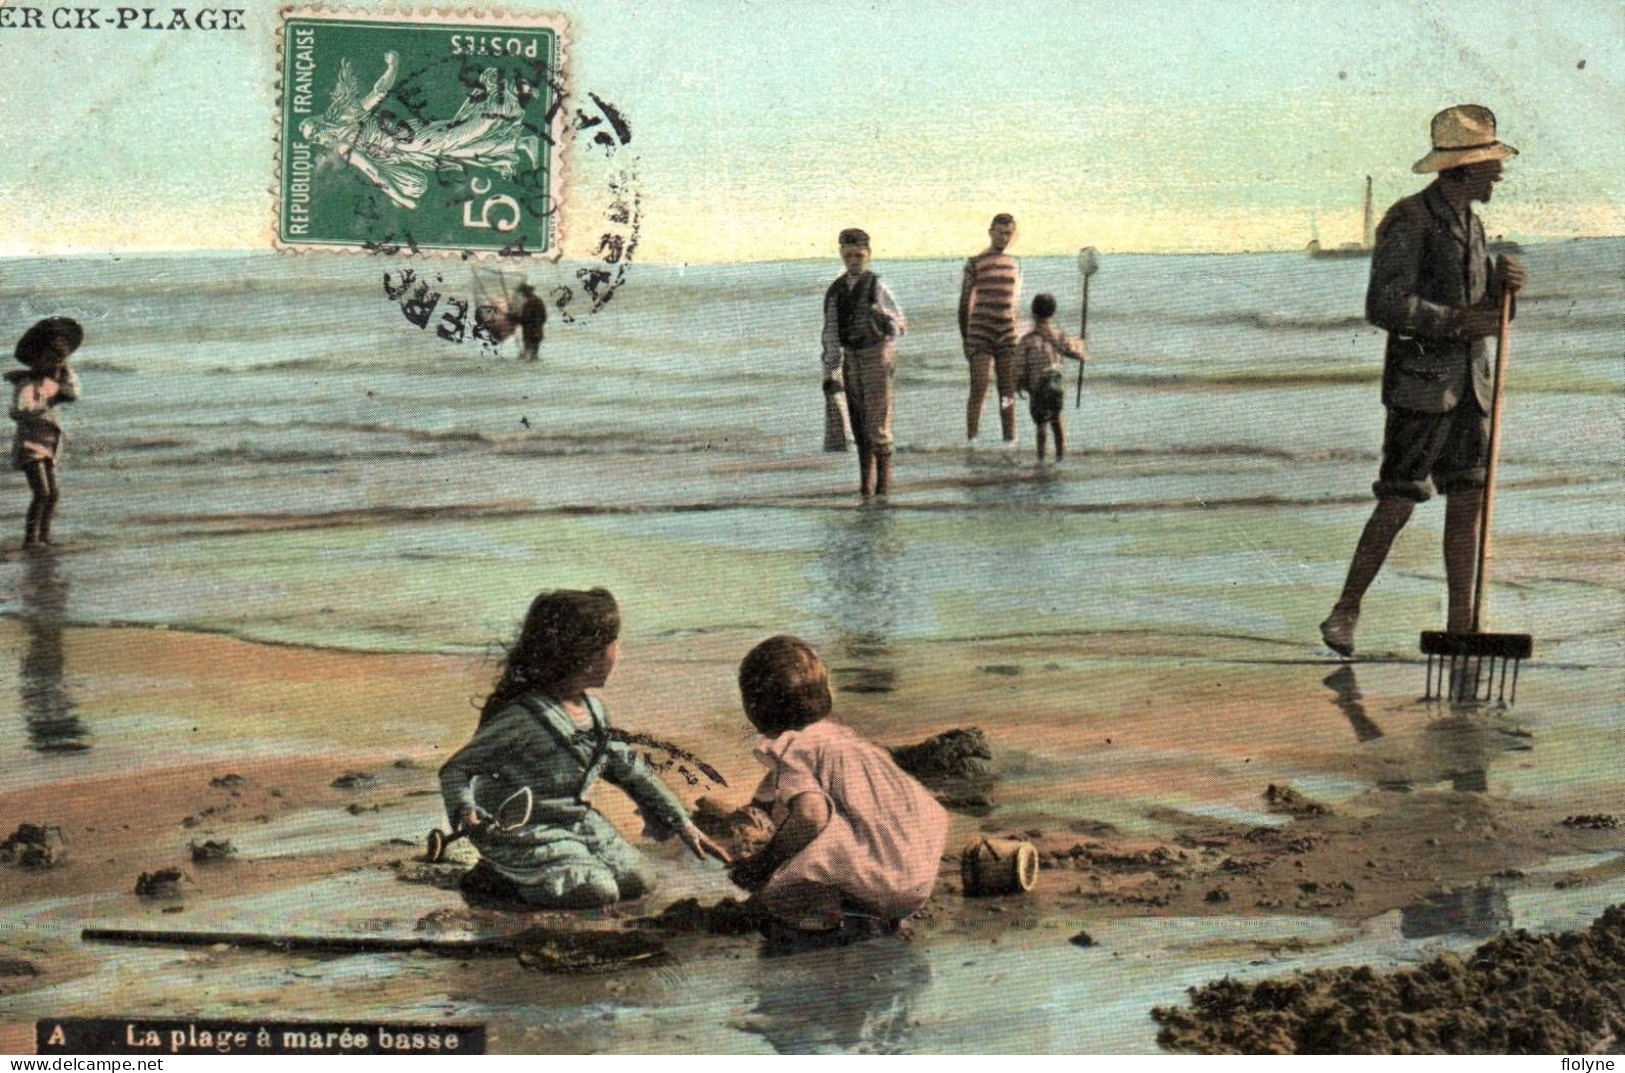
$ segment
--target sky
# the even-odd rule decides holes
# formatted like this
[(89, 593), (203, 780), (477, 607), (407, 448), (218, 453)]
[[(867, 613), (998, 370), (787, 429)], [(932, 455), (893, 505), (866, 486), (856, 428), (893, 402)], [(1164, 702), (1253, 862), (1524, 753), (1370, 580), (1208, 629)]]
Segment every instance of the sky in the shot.
[[(1497, 112), (1501, 138), (1522, 151), (1484, 215), (1490, 231), (1520, 240), (1625, 233), (1625, 5), (1616, 2), (1269, 2), (920, 2), (685, 0), (535, 4), (506, 0), (507, 9), (562, 11), (570, 18), (575, 85), (614, 103), (630, 120), (646, 214), (640, 258), (675, 263), (830, 257), (842, 226), (865, 226), (880, 258), (961, 256), (983, 245), (990, 216), (1008, 210), (1022, 223), (1018, 252), (1204, 252), (1302, 248), (1315, 225), (1327, 245), (1358, 239), (1364, 175), (1372, 175), (1380, 208), (1426, 184), (1409, 166), (1428, 151), (1428, 118), (1451, 103), (1480, 102)], [(234, 0), (247, 5), (244, 32), (120, 33), (0, 28), (0, 255), (268, 248), (271, 231), (278, 3)], [(571, 163), (573, 183), (596, 182), (592, 161)], [(53, 8), (59, 0), (0, 0), (0, 6)]]

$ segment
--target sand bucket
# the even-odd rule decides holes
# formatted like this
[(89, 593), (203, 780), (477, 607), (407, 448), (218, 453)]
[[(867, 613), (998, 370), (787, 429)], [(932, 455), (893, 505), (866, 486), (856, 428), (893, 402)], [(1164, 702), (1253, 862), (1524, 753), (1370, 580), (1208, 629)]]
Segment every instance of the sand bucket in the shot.
[(1039, 867), (1037, 849), (1029, 842), (1015, 839), (983, 838), (967, 844), (961, 854), (961, 873), (964, 893), (968, 896), (981, 896), (1021, 893), (1031, 890), (1036, 882)]

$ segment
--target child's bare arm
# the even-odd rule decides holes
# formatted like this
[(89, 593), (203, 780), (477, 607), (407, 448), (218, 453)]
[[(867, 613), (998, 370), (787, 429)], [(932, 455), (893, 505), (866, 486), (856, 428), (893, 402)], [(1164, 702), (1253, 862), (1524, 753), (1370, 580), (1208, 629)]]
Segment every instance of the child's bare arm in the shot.
[(60, 369), (55, 379), (57, 387), (54, 402), (63, 403), (75, 401), (79, 395), (79, 383), (75, 372), (65, 364)]
[(882, 325), (884, 334), (889, 338), (895, 338), (906, 334), (907, 330), (906, 318), (895, 298), (883, 282), (878, 282), (876, 286), (876, 300), (873, 311), (877, 321)]
[(958, 309), (958, 324), (962, 341), (967, 342), (972, 295), (974, 288), (974, 271), (971, 262), (967, 262), (962, 282), (962, 286)]
[(12, 420), (22, 420), (45, 412), (48, 404), (38, 385), (27, 380), (17, 386), (9, 413)]
[(747, 890), (756, 890), (763, 886), (775, 871), (802, 851), (825, 829), (832, 816), (832, 808), (827, 797), (819, 792), (808, 791), (798, 795), (790, 802), (788, 815), (767, 845), (751, 857), (736, 864), (730, 875), (736, 884)]

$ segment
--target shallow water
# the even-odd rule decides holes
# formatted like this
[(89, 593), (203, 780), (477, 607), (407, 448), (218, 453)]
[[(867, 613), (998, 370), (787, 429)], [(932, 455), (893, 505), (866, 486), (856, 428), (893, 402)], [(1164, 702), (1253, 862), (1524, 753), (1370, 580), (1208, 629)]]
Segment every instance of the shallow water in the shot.
[[(1213, 622), (1225, 631), (1302, 638), (1304, 626), (1274, 613), (1282, 587), (1335, 587), (1376, 466), (1381, 335), (1361, 321), (1364, 265), (1286, 255), (1111, 258), (1091, 290), (1091, 364), (1083, 409), (1068, 411), (1073, 453), (1064, 465), (1035, 472), (1028, 453), (962, 449), (963, 371), (952, 324), (957, 262), (882, 264), (915, 326), (899, 347), (898, 494), (881, 520), (851, 513), (852, 456), (820, 454), (821, 405), (814, 350), (817, 295), (832, 266), (814, 262), (692, 268), (643, 266), (604, 314), (554, 327), (541, 367), (427, 338), (381, 299), (382, 264), (349, 258), (244, 256), (0, 262), (0, 323), (67, 311), (87, 321), (83, 399), (64, 413), (73, 440), (64, 471), (62, 568), (31, 586), (25, 563), (0, 563), (17, 581), (0, 593), (0, 612), (22, 616), (47, 603), (69, 621), (167, 623), (277, 640), (387, 649), (465, 650), (505, 636), (520, 608), (509, 593), (609, 574), (640, 598), (632, 629), (709, 628), (744, 621), (764, 562), (777, 622), (807, 632), (849, 613), (881, 617), (899, 638), (1017, 629), (1144, 628), (1175, 631)], [(1625, 240), (1594, 240), (1530, 247), (1531, 290), (1521, 299), (1498, 534), (1616, 537), (1625, 530), (1620, 278)], [(1028, 259), (1027, 290), (1051, 289), (1070, 304), (1078, 281), (1070, 259)], [(1171, 552), (1134, 555), (1145, 533), (1182, 533)], [(1557, 590), (1542, 627), (1588, 594)]]

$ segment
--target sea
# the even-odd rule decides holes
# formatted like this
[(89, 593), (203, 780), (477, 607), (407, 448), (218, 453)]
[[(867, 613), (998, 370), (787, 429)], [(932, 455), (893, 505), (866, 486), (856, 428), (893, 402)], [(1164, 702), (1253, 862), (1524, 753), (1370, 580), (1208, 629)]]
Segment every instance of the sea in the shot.
[[(1000, 449), (994, 402), (984, 408), (980, 441), (965, 443), (966, 370), (955, 326), (960, 261), (877, 262), (909, 319), (896, 353), (896, 492), (884, 508), (859, 507), (855, 455), (823, 452), (819, 297), (841, 266), (832, 260), (714, 265), (637, 265), (600, 311), (586, 312), (574, 263), (501, 268), (500, 285), (575, 286), (572, 323), (555, 310), (539, 364), (519, 360), (516, 346), (439, 339), (439, 313), (490, 291), (492, 270), (364, 256), (240, 253), (0, 261), (0, 333), (13, 338), (41, 316), (72, 315), (85, 324), (81, 400), (61, 412), (68, 431), (50, 601), (66, 623), (187, 627), (276, 642), (383, 651), (476, 651), (509, 637), (529, 595), (546, 587), (607, 583), (622, 596), (631, 633), (751, 626), (821, 635), (877, 632), (900, 640), (1125, 630), (1306, 641), (1340, 579), (1379, 461), (1382, 333), (1363, 320), (1365, 260), (1315, 260), (1293, 253), (1203, 256), (1105, 255), (1089, 285), (1087, 370), (1068, 364), (1065, 462), (1038, 467), (1024, 401), (1018, 449)], [(1618, 560), (1625, 523), (1621, 433), (1625, 430), (1625, 239), (1531, 244), (1513, 337), (1497, 533), (1569, 535)], [(1054, 293), (1069, 332), (1081, 328), (1081, 275), (1073, 258), (1024, 258), (1025, 294)], [(409, 266), (444, 296), (428, 327), (414, 325), (391, 292)], [(1562, 621), (1587, 594), (1560, 590), (1538, 613)], [(0, 614), (23, 615), (27, 585), (0, 583)], [(7, 498), (18, 545), (28, 492), (19, 473)], [(1618, 593), (1606, 594), (1585, 618), (1617, 618)], [(28, 560), (11, 551), (0, 572), (22, 573)], [(1618, 646), (1576, 640), (1593, 657)], [(1282, 596), (1308, 591), (1300, 609)]]

